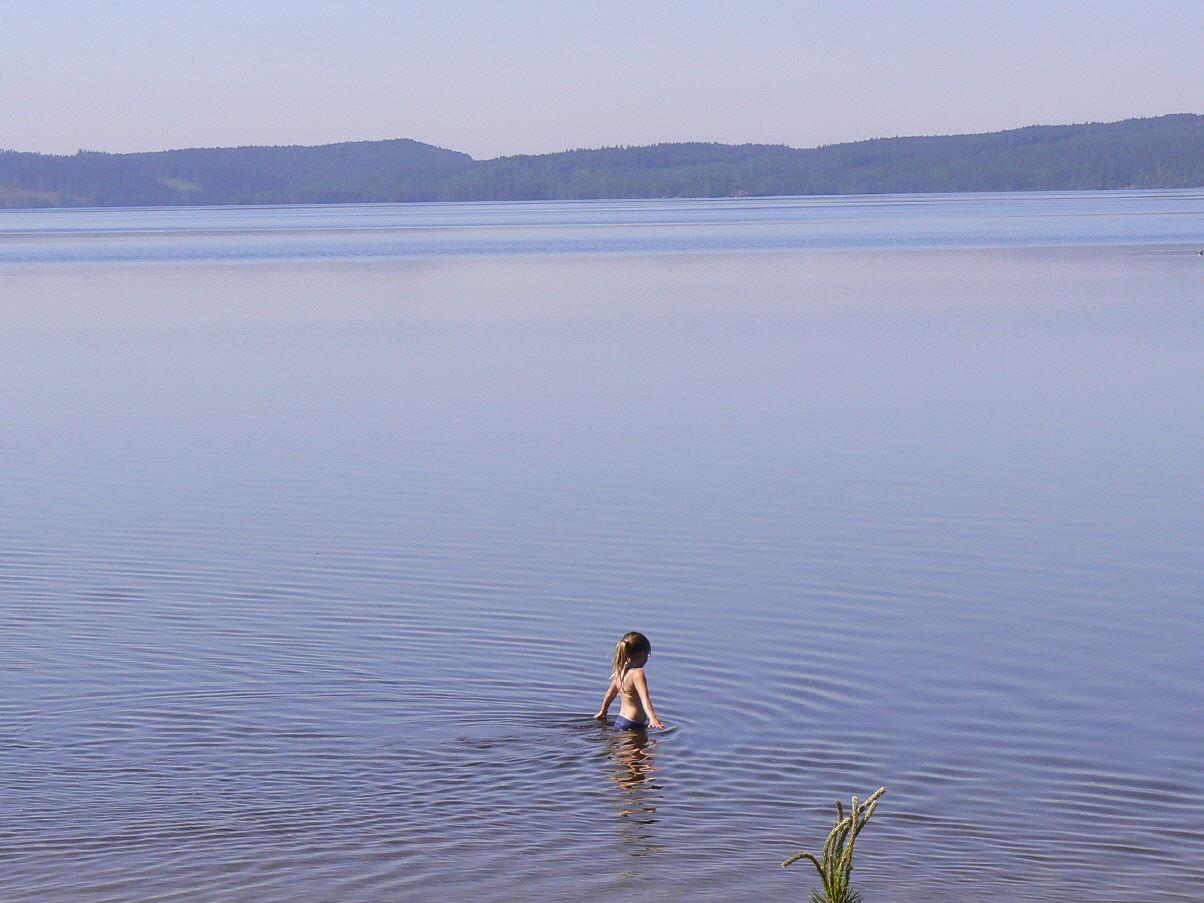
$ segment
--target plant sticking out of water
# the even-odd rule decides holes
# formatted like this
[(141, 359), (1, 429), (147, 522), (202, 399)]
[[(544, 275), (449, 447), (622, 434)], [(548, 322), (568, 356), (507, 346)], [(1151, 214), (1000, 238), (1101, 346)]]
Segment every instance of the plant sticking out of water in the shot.
[(821, 880), (823, 892), (812, 890), (810, 903), (857, 903), (862, 898), (858, 892), (850, 889), (849, 882), (853, 866), (852, 860), (855, 840), (876, 809), (879, 799), (887, 790), (882, 786), (859, 804), (856, 796), (852, 797), (850, 813), (846, 816), (841, 801), (836, 802), (837, 814), (835, 824), (828, 836), (818, 857), (809, 852), (799, 852), (782, 863), (783, 869), (802, 859), (807, 859), (813, 864)]

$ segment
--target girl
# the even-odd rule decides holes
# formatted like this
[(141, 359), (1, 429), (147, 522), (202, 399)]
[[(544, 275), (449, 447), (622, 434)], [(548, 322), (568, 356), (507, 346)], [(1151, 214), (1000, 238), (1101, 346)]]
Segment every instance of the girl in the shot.
[(618, 730), (645, 730), (648, 726), (663, 730), (663, 725), (656, 714), (650, 697), (644, 669), (651, 652), (650, 641), (642, 634), (634, 631), (625, 634), (617, 644), (612, 662), (612, 679), (595, 719), (604, 721), (610, 705), (616, 696), (621, 696), (621, 709), (613, 724)]

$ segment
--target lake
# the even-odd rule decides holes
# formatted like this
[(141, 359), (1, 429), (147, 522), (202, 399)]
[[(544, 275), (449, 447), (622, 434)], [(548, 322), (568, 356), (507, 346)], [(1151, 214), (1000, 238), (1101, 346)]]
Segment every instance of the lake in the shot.
[[(1204, 558), (1204, 190), (863, 197), (176, 209), (0, 211), (0, 892), (2, 900), (232, 900), (561, 899), (800, 900), (816, 882), (808, 864), (778, 865), (800, 848), (819, 851), (837, 798), (889, 788), (858, 846), (853, 881), (869, 901), (1199, 901), (1204, 879)], [(652, 638), (649, 684), (667, 731), (622, 737), (593, 721), (617, 638), (635, 628)]]

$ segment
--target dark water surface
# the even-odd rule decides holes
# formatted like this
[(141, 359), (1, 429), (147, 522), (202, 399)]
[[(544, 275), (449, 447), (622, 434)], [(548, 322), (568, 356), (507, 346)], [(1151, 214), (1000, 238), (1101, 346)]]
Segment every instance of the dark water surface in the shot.
[[(1204, 520), (1204, 191), (872, 198), (0, 213), (0, 900), (354, 900), (445, 899), (802, 899), (813, 882), (803, 863), (784, 873), (778, 862), (823, 840), (833, 799), (890, 788), (858, 847), (856, 882), (870, 901), (1204, 900), (1204, 630), (1201, 626)], [(652, 637), (651, 688), (669, 730), (640, 741), (592, 723), (613, 641), (633, 627)]]

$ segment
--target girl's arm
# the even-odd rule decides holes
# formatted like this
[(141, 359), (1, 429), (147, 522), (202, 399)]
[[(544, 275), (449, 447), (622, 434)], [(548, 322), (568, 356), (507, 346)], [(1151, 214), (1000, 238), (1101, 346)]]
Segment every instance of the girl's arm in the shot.
[(656, 729), (663, 729), (664, 726), (655, 713), (650, 696), (646, 679), (642, 668), (632, 670), (633, 685), (649, 718), (649, 726)]
[(618, 694), (618, 689), (613, 678), (607, 689), (602, 702), (601, 707), (598, 712), (594, 717), (597, 720), (605, 720), (606, 715), (610, 705)]

